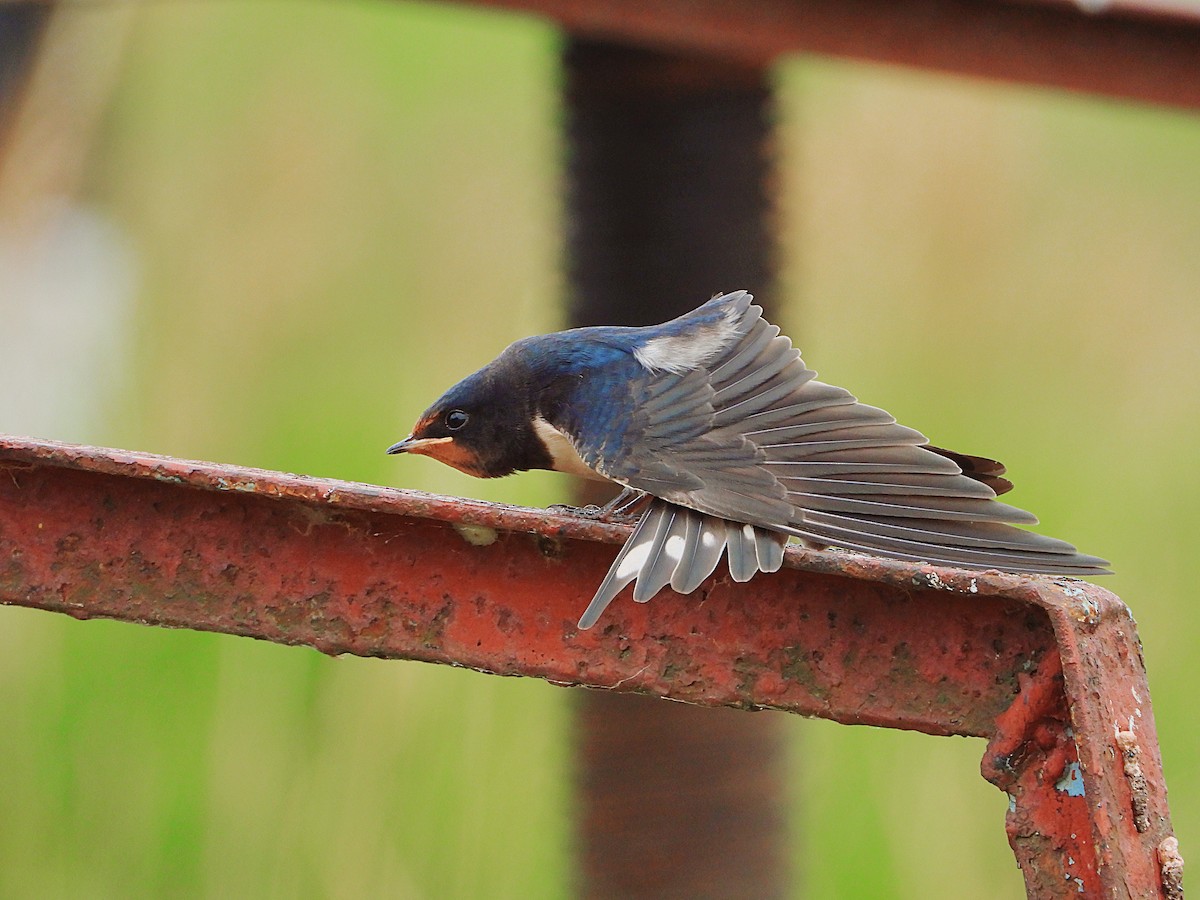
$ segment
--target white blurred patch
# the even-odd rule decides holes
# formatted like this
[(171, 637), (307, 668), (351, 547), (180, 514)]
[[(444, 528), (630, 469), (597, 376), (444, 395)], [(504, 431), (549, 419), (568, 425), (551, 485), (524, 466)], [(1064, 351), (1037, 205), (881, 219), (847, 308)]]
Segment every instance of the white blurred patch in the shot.
[(64, 201), (46, 215), (36, 217), (40, 226), (37, 235), (0, 226), (0, 382), (0, 432), (81, 441), (96, 441), (119, 389), (127, 382), (130, 367), (129, 348), (135, 284), (133, 254), (116, 227), (93, 211)]

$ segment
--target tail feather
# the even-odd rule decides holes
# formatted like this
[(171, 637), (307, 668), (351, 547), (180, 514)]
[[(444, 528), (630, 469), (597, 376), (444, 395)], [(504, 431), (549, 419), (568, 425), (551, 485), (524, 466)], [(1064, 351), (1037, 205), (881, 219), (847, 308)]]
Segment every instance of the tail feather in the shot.
[(784, 549), (787, 542), (787, 536), (760, 528), (754, 528), (754, 536), (759, 570), (766, 573), (776, 572), (781, 568), (784, 560)]
[(753, 526), (726, 522), (726, 541), (729, 571), (733, 580), (740, 583), (749, 581), (758, 570), (757, 552), (753, 538)]
[(662, 513), (660, 502), (654, 500), (643, 515), (630, 537), (622, 547), (617, 556), (578, 623), (581, 629), (591, 628), (618, 593), (627, 585), (636, 579), (646, 561), (655, 530)]
[(671, 586), (678, 593), (689, 594), (698, 588), (703, 581), (715, 570), (725, 549), (725, 528), (723, 520), (688, 510), (689, 517), (695, 522), (694, 546), (691, 554), (683, 558), (672, 577)]
[(667, 506), (658, 517), (658, 522), (650, 548), (646, 556), (646, 561), (638, 575), (634, 591), (634, 601), (647, 602), (668, 584), (674, 571), (681, 559), (685, 534), (685, 516), (680, 514), (680, 508)]
[(634, 601), (646, 602), (669, 584), (677, 593), (690, 594), (716, 569), (722, 555), (728, 555), (729, 572), (735, 581), (745, 582), (759, 572), (774, 572), (781, 567), (786, 536), (772, 531), (711, 516), (657, 498), (652, 500), (630, 537), (621, 549), (578, 623), (581, 629), (591, 628), (621, 590), (635, 581)]

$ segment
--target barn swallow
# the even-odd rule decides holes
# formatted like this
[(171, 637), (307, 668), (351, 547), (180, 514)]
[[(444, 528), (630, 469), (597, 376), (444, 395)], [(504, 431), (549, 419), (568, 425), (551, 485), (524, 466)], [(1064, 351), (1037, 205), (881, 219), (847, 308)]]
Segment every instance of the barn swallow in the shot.
[(486, 366), (449, 389), (420, 418), (411, 434), (386, 452), (424, 454), (474, 476), (491, 478), (531, 469), (547, 469), (613, 482), (635, 496), (649, 495), (648, 505), (578, 624), (591, 627), (616, 595), (634, 581), (633, 600), (644, 603), (668, 585), (681, 595), (694, 591), (727, 555), (730, 575), (737, 583), (780, 568), (789, 536), (815, 547), (833, 546), (888, 557), (971, 569), (1084, 576), (1108, 574), (1106, 560), (1078, 553), (1071, 544), (1017, 527), (1038, 521), (1032, 514), (995, 499), (1011, 488), (1003, 466), (993, 460), (941, 450), (882, 410), (859, 402), (847, 390), (819, 382), (778, 327), (768, 323), (747, 291), (727, 293), (668, 323), (647, 327), (589, 327), (519, 340)]

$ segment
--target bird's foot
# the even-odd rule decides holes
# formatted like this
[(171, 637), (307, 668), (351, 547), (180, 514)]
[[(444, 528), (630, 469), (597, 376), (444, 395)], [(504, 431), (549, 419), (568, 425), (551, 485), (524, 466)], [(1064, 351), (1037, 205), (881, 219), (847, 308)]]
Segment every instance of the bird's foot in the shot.
[(568, 514), (606, 523), (626, 524), (636, 522), (641, 516), (634, 511), (646, 497), (645, 493), (626, 488), (615, 498), (602, 506), (592, 505), (577, 507), (564, 504), (557, 504), (547, 507), (550, 511)]
[(596, 505), (588, 505), (580, 507), (563, 504), (554, 504), (547, 507), (548, 511), (596, 520), (600, 520), (604, 512), (604, 507)]

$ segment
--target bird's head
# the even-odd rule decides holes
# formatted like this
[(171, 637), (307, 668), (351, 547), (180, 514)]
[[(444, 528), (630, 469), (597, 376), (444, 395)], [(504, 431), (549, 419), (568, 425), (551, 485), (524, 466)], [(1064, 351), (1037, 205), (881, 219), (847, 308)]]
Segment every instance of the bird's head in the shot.
[(533, 423), (537, 415), (537, 391), (527, 366), (514, 354), (504, 354), (492, 363), (452, 387), (421, 415), (409, 436), (388, 448), (388, 454), (410, 453), (428, 456), (472, 476), (484, 478), (502, 477), (519, 470), (551, 467), (552, 462), (543, 443), (536, 436)]

